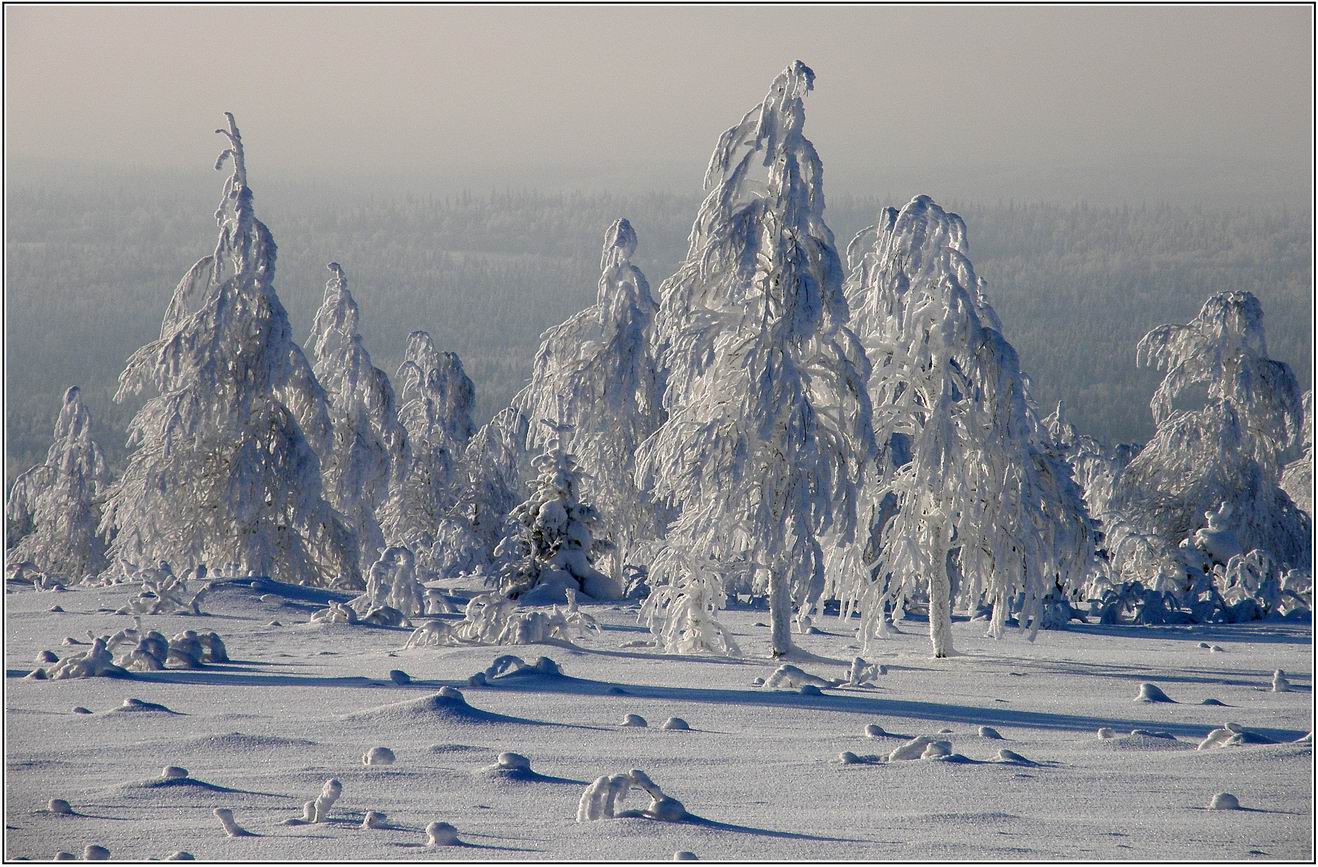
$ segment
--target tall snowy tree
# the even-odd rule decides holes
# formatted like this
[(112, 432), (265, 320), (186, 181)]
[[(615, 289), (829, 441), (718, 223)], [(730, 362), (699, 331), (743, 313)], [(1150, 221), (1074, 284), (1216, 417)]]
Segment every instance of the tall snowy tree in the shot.
[(321, 462), (328, 501), (343, 515), (357, 535), (361, 564), (374, 563), (385, 546), (384, 535), (376, 516), (396, 478), (407, 468), (407, 437), (399, 419), (393, 388), (386, 374), (372, 364), (359, 332), (360, 309), (348, 288), (346, 276), (337, 262), (328, 264), (330, 272), (321, 306), (316, 315), (308, 345), (315, 375), (328, 396), (333, 427), (333, 444)]
[[(750, 564), (753, 591), (767, 592), (771, 608), (772, 653), (778, 657), (792, 651), (789, 623), (793, 604), (810, 605), (823, 587), (823, 534), (846, 539), (855, 525), (854, 499), (874, 449), (865, 383), (869, 369), (862, 349), (848, 326), (841, 265), (823, 215), (822, 166), (814, 147), (803, 134), (805, 94), (813, 87), (814, 73), (798, 60), (776, 77), (765, 101), (720, 137), (706, 174), (706, 196), (692, 230), (688, 255), (678, 272), (663, 285), (657, 331), (668, 376), (664, 404), (668, 419), (638, 450), (638, 480), (681, 514), (670, 529), (667, 543), (702, 561), (715, 561), (723, 574), (740, 561)], [(691, 581), (703, 599), (709, 596), (704, 566), (674, 573), (670, 581)], [(664, 610), (701, 610), (671, 598)], [(658, 637), (674, 634), (657, 621), (652, 628)], [(693, 626), (692, 634), (719, 633)]]
[(457, 499), (456, 468), (475, 428), (470, 415), (475, 403), (475, 388), (455, 353), (437, 351), (429, 333), (416, 330), (409, 335), (405, 358), (397, 373), (403, 382), (400, 416), (411, 451), (405, 470), (398, 478), (383, 513), (384, 536), (390, 545), (405, 545), (415, 553), (423, 572), (433, 571), (432, 553), (438, 528)]
[(54, 430), (54, 439), (45, 461), (16, 477), (6, 505), (6, 530), (7, 558), (12, 565), (28, 561), (59, 583), (73, 583), (100, 572), (104, 565), (104, 544), (97, 532), (100, 499), (109, 483), (109, 476), (103, 455), (91, 435), (91, 417), (76, 386), (67, 389)]
[(274, 287), (276, 248), (270, 233), (254, 214), (241, 137), (232, 115), (228, 115), (227, 146), (216, 162), (217, 171), (230, 159), (233, 167), (216, 214), (219, 235), (214, 254), (201, 259), (181, 280), (166, 310), (159, 338), (132, 354), (121, 376), (117, 400), (150, 387), (155, 392), (129, 424), (131, 453), (125, 473), (111, 488), (102, 525), (117, 532), (109, 554), (117, 569), (167, 560), (177, 573), (205, 563), (213, 574), (258, 574), (292, 582), (361, 587), (356, 538), (323, 496), (319, 454), (328, 454), (333, 431), (326, 396), (292, 335), (288, 317)]
[(529, 436), (529, 426), (526, 415), (514, 407), (508, 407), (498, 413), (473, 436), (464, 453), (456, 512), (468, 523), (486, 556), (492, 553), (496, 545), (507, 535), (509, 514), (526, 496), (526, 480), (530, 474), (529, 458), (524, 448)]
[(970, 262), (964, 221), (920, 195), (899, 211), (887, 209), (878, 225), (866, 230), (852, 243), (853, 270), (846, 285), (856, 328), (874, 366), (869, 383), (876, 439), (883, 447), (879, 470), (867, 501), (887, 508), (874, 508), (867, 554), (868, 574), (855, 571), (833, 590), (861, 609), (867, 637), (882, 630), (887, 609), (899, 616), (913, 596), (927, 593), (931, 637), (936, 657), (952, 655), (951, 614), (955, 604), (993, 603), (992, 634), (1000, 635), (1010, 603), (1019, 603), (1021, 628), (1038, 629), (1046, 595), (1083, 579), (1093, 565), (1094, 529), (1066, 463), (1048, 452), (1047, 435), (1029, 398), (1015, 351), (1000, 333), (1000, 323)]
[(1260, 302), (1249, 292), (1225, 292), (1207, 299), (1196, 319), (1183, 325), (1163, 325), (1148, 333), (1138, 344), (1138, 362), (1164, 371), (1164, 377), (1150, 404), (1158, 430), (1117, 480), (1112, 507), (1151, 546), (1170, 552), (1225, 502), (1237, 525), (1232, 528), (1244, 550), (1260, 549), (1284, 567), (1310, 568), (1312, 520), (1279, 487), (1282, 468), (1301, 449), (1303, 410), (1301, 392), (1288, 365), (1268, 358)]
[[(544, 333), (528, 386), (518, 395), (513, 404), (528, 418), (549, 419), (571, 426), (573, 451), (591, 473), (581, 481), (583, 494), (599, 510), (601, 524), (614, 541), (611, 573), (619, 579), (627, 553), (635, 543), (655, 539), (662, 531), (654, 508), (635, 486), (635, 448), (661, 423), (660, 378), (650, 341), (653, 320), (657, 309), (644, 274), (630, 262), (638, 241), (630, 222), (621, 218), (605, 232), (596, 304)], [(528, 447), (532, 453), (543, 451), (558, 433), (549, 425), (530, 425)]]

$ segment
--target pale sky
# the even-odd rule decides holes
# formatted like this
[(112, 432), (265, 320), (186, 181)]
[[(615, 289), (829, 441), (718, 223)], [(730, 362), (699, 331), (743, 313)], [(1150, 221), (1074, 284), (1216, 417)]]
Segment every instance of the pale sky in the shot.
[(218, 149), (213, 131), (225, 109), (236, 112), (255, 171), (424, 171), (456, 178), (481, 166), (514, 166), (533, 182), (603, 160), (639, 185), (663, 186), (676, 174), (696, 185), (718, 134), (761, 99), (775, 73), (796, 57), (816, 69), (816, 91), (807, 103), (807, 132), (823, 155), (828, 189), (860, 189), (900, 171), (931, 178), (1052, 177), (1065, 184), (1071, 166), (1143, 172), (1151, 185), (1181, 170), (1306, 190), (1310, 183), (1313, 79), (1312, 8), (1292, 7), (403, 7), (5, 7), (6, 132), (9, 156), (205, 168)]

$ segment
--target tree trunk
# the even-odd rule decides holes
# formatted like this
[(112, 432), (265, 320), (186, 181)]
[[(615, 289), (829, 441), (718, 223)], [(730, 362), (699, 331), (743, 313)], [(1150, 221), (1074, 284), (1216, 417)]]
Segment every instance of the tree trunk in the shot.
[(770, 572), (769, 596), (772, 654), (774, 658), (782, 657), (788, 654), (793, 648), (790, 630), (790, 623), (792, 604), (788, 576), (784, 569), (777, 567)]
[(930, 634), (933, 645), (935, 658), (945, 658), (953, 654), (950, 589), (950, 580), (945, 563), (943, 569), (937, 570), (931, 575), (929, 583), (929, 599), (928, 614)]

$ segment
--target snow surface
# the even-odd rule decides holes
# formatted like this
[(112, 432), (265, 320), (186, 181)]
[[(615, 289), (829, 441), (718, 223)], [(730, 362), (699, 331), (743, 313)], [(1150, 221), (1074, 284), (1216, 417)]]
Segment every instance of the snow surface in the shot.
[[(909, 619), (870, 656), (889, 670), (875, 688), (834, 687), (816, 696), (751, 686), (774, 673), (763, 609), (731, 608), (721, 615), (748, 658), (672, 656), (622, 646), (641, 634), (636, 603), (588, 606), (603, 632), (518, 651), (553, 658), (563, 673), (496, 678), (483, 688), (465, 684), (507, 649), (475, 646), (404, 649), (407, 629), (307, 623), (316, 606), (301, 589), (261, 581), (220, 585), (208, 597), (207, 616), (153, 615), (143, 625), (168, 634), (219, 625), (233, 661), (193, 670), (134, 672), (131, 677), (24, 681), (39, 650), (59, 646), (60, 637), (111, 633), (130, 624), (118, 611), (136, 587), (80, 588), (59, 594), (64, 612), (51, 612), (49, 594), (12, 584), (6, 596), (7, 858), (42, 858), (104, 846), (112, 858), (162, 858), (184, 851), (202, 859), (433, 859), (426, 832), (433, 821), (459, 829), (444, 859), (671, 859), (676, 851), (711, 859), (1313, 858), (1313, 742), (1296, 743), (1313, 729), (1311, 627), (1292, 623), (1149, 627), (1082, 625), (1040, 633), (1036, 641), (983, 638), (983, 623), (955, 622), (956, 658), (933, 661), (924, 622)], [(592, 780), (641, 767), (691, 814), (681, 821), (629, 818), (577, 823), (578, 803)], [(823, 632), (794, 636), (807, 671), (843, 681), (858, 650), (849, 629), (822, 615)], [(287, 824), (331, 778), (342, 792), (319, 824)], [(882, 757), (916, 738), (949, 744), (948, 755), (888, 763)], [(689, 721), (689, 733), (617, 725), (627, 713)], [(515, 750), (536, 772), (520, 776), (485, 772)], [(1176, 703), (1132, 703), (1141, 683), (1162, 684)], [(1201, 751), (1199, 743), (1228, 724), (1251, 735)], [(397, 758), (392, 765), (362, 765), (362, 754), (385, 743)], [(226, 809), (251, 836), (228, 837), (218, 818)], [(174, 713), (114, 711), (131, 697)], [(1224, 790), (1251, 809), (1205, 809)], [(1284, 669), (1292, 691), (1272, 692), (1272, 674)], [(1012, 750), (980, 735), (981, 725), (1000, 732)], [(164, 765), (189, 769), (186, 778), (162, 778)], [(69, 815), (49, 810), (55, 799), (69, 802)], [(1201, 640), (1231, 652), (1206, 654)], [(364, 826), (369, 810), (388, 816)]]

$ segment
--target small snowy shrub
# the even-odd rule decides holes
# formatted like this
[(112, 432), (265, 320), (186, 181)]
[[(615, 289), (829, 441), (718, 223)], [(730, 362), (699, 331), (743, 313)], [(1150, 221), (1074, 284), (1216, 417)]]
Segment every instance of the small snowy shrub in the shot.
[(167, 562), (161, 561), (157, 567), (139, 570), (134, 576), (142, 582), (142, 589), (122, 612), (134, 614), (201, 614), (200, 602), (210, 590), (209, 584), (194, 593), (189, 593), (189, 580), (205, 581), (207, 573), (206, 565), (200, 563), (181, 576), (175, 574)]
[[(645, 818), (674, 822), (689, 818), (682, 803), (668, 796), (641, 770), (634, 769), (627, 773), (601, 776), (591, 783), (583, 794), (579, 803), (577, 822), (614, 818)], [(619, 810), (629, 791), (634, 788), (640, 789), (651, 797), (651, 802), (644, 810)]]
[(716, 653), (731, 656), (741, 655), (729, 629), (718, 621), (717, 616), (725, 586), (716, 562), (692, 556), (682, 540), (670, 537), (669, 544), (658, 551), (646, 576), (652, 590), (640, 609), (639, 619), (650, 629), (658, 646), (669, 653)]
[(406, 647), (469, 645), (517, 645), (550, 642), (570, 642), (575, 635), (601, 631), (595, 619), (577, 609), (575, 593), (568, 589), (568, 605), (561, 607), (555, 604), (549, 611), (519, 608), (515, 602), (496, 593), (483, 594), (472, 598), (466, 606), (463, 620), (453, 623), (435, 620), (430, 621), (415, 630), (408, 640)]
[(426, 613), (426, 589), (417, 576), (414, 554), (404, 546), (392, 546), (385, 550), (369, 570), (365, 592), (348, 603), (364, 621), (370, 622), (371, 612), (387, 608), (399, 612), (405, 617), (413, 617)]

